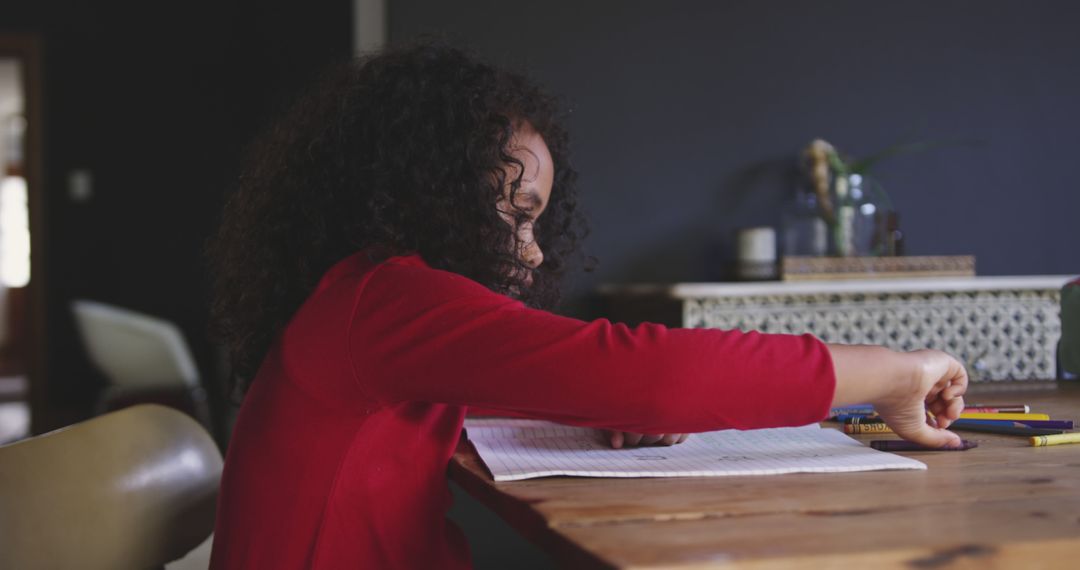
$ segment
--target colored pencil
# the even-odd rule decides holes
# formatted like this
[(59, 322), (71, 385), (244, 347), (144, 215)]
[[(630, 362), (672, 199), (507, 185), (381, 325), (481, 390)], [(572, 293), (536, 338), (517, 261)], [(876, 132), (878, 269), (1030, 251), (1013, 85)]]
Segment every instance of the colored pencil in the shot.
[(960, 419), (953, 423), (993, 425), (999, 425), (1017, 427), (1048, 428), (1055, 429), (1074, 429), (1074, 422), (1071, 420), (995, 420), (989, 419), (985, 420), (979, 419)]
[(1028, 436), (1047, 435), (1055, 435), (1064, 433), (1064, 430), (1058, 429), (1037, 428), (1005, 426), (978, 424), (966, 424), (955, 422), (948, 429), (998, 434)]
[(986, 419), (1009, 420), (1051, 420), (1049, 414), (1035, 413), (977, 413), (961, 412), (960, 417), (964, 419)]
[(987, 411), (993, 413), (1031, 413), (1030, 405), (1020, 404), (968, 404), (963, 411), (978, 412)]

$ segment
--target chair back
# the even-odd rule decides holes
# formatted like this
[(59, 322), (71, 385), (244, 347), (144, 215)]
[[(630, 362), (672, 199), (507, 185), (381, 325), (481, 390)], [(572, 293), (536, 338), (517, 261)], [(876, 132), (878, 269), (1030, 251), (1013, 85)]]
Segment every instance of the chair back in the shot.
[(108, 569), (157, 567), (179, 558), (203, 542), (213, 532), (217, 492), (222, 468), (222, 457), (211, 437), (195, 420), (171, 408), (150, 404), (131, 407), (39, 436), (0, 447), (0, 568), (25, 569), (50, 568)]
[(177, 387), (195, 387), (199, 385), (199, 376), (194, 360), (180, 331), (176, 325), (168, 321), (133, 311), (93, 301), (77, 300), (72, 303), (77, 325), (90, 359), (108, 379), (113, 386), (126, 389)]

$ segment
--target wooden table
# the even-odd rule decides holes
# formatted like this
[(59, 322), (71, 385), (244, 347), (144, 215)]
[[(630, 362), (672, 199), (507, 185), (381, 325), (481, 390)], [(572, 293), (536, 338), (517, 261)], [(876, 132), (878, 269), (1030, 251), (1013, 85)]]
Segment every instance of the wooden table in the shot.
[[(963, 432), (963, 438), (978, 441), (979, 447), (970, 451), (903, 454), (927, 463), (927, 471), (886, 471), (844, 474), (803, 474), (702, 478), (613, 479), (563, 477), (495, 483), (469, 443), (462, 441), (450, 465), (451, 478), (565, 566), (633, 568), (818, 568), (865, 563), (880, 567), (927, 568), (1080, 568), (1080, 444), (1030, 448), (1026, 438)], [(1080, 383), (1024, 383), (973, 385), (968, 402), (1027, 403), (1057, 419), (1080, 419)], [(883, 436), (856, 436), (868, 440)]]

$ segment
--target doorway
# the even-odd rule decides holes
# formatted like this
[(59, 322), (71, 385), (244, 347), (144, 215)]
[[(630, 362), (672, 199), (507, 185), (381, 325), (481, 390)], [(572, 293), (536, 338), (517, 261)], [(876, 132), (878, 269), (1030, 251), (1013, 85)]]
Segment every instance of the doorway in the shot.
[(35, 417), (39, 409), (44, 415), (47, 402), (44, 397), (43, 321), (41, 244), (32, 237), (41, 226), (41, 196), (40, 43), (35, 36), (20, 34), (0, 34), (0, 444), (28, 436), (40, 418)]

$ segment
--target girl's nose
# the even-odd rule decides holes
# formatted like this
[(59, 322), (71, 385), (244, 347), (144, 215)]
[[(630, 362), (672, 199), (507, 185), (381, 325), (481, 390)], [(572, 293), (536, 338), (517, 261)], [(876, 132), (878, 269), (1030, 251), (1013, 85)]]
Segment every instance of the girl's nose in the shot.
[(539, 246), (533, 241), (527, 248), (523, 257), (526, 264), (530, 267), (534, 269), (538, 268), (542, 263), (544, 259), (543, 253)]

